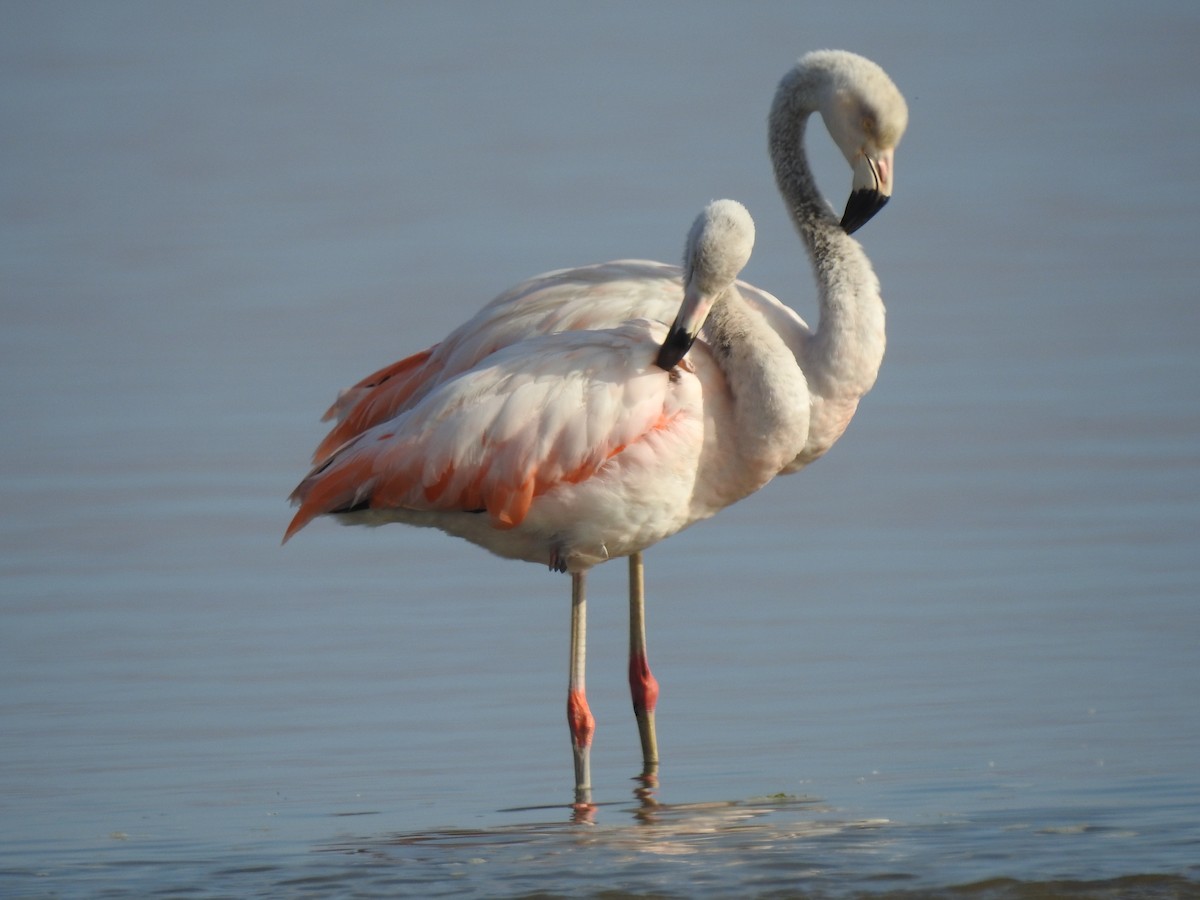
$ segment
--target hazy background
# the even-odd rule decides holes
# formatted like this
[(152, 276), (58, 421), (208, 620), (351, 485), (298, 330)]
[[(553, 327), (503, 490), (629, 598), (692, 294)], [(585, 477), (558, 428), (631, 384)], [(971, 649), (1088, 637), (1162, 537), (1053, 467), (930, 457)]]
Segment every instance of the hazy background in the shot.
[[(648, 553), (650, 654), (661, 684), (662, 803), (745, 802), (773, 793), (815, 799), (838, 822), (886, 820), (914, 830), (884, 833), (897, 855), (846, 855), (843, 886), (883, 865), (947, 884), (996, 874), (1031, 879), (1190, 871), (1195, 878), (1200, 624), (1200, 361), (1195, 246), (1200, 170), (1196, 163), (1199, 11), (1194, 4), (523, 4), (9, 3), (0, 4), (0, 447), (0, 879), (16, 893), (97, 883), (203, 884), (235, 849), (259, 875), (230, 876), (231, 894), (282, 876), (338, 834), (366, 841), (468, 827), (540, 835), (529, 823), (566, 821), (567, 811), (503, 812), (569, 801), (572, 776), (564, 716), (569, 581), (431, 532), (315, 525), (280, 550), (289, 494), (323, 430), (316, 420), (341, 386), (442, 336), (506, 286), (547, 269), (624, 257), (677, 260), (691, 218), (712, 197), (737, 197), (754, 213), (759, 237), (745, 276), (812, 318), (812, 276), (774, 190), (765, 150), (765, 118), (777, 79), (807, 49), (842, 46), (878, 60), (909, 98), (911, 126), (897, 153), (894, 201), (859, 234), (885, 286), (890, 344), (879, 384), (828, 458)], [(625, 570), (619, 562), (593, 575), (588, 692), (599, 723), (593, 760), (597, 800), (628, 803), (639, 754), (625, 686)], [(619, 853), (597, 872), (569, 865), (528, 888), (645, 887)], [(850, 174), (815, 127), (817, 173), (834, 204), (843, 203)], [(468, 882), (491, 894), (527, 862), (494, 847)], [(803, 813), (784, 813), (783, 878), (803, 884)], [(598, 820), (640, 847), (626, 807)], [(713, 845), (742, 860), (748, 851), (717, 826)], [(746, 894), (754, 886), (728, 868), (716, 888)], [(424, 885), (450, 876), (425, 858)]]

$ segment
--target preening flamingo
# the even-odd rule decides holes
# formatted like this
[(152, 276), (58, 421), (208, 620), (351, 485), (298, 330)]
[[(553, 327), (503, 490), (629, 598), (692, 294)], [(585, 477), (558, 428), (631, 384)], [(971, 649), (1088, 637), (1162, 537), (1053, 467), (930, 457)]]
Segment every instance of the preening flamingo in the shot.
[[(807, 434), (778, 471), (793, 473), (821, 455), (842, 435), (861, 398), (873, 385), (884, 352), (884, 312), (876, 276), (860, 245), (848, 235), (870, 218), (890, 197), (893, 185), (893, 152), (908, 122), (905, 101), (886, 74), (874, 62), (844, 51), (819, 51), (805, 55), (780, 83), (769, 118), (769, 149), (779, 188), (808, 253), (816, 277), (820, 318), (815, 330), (773, 296), (739, 281), (736, 292), (756, 326), (773, 332), (787, 353), (774, 364), (799, 371), (794, 393), (786, 400), (807, 418)], [(610, 329), (639, 317), (667, 323), (678, 310), (685, 287), (680, 267), (644, 261), (623, 261), (545, 274), (505, 292), (437, 345), (380, 370), (343, 392), (326, 416), (340, 419), (314, 453), (315, 474), (343, 465), (351, 448), (361, 446), (361, 436), (416, 408), (443, 385), (475, 369), (493, 353), (537, 335), (566, 331)], [(623, 550), (630, 558), (630, 680), (647, 774), (658, 765), (653, 719), (657, 688), (645, 655), (641, 548)], [(802, 144), (811, 113), (820, 112), (833, 139), (853, 169), (852, 195), (840, 223), (816, 188)], [(388, 518), (356, 507), (387, 499), (363, 487), (351, 510), (338, 515), (348, 521), (382, 521)], [(320, 511), (304, 491), (312, 476), (296, 492), (303, 505), (288, 531), (288, 537)], [(694, 350), (690, 362), (698, 374), (707, 363)], [(445, 497), (447, 485), (435, 480), (426, 489)], [(614, 544), (605, 544), (606, 556), (621, 555)], [(711, 334), (703, 349), (711, 357)], [(537, 502), (550, 502), (543, 491)]]
[[(572, 631), (568, 710), (575, 760), (577, 797), (584, 802), (590, 789), (589, 752), (594, 723), (585, 696), (586, 571), (609, 558), (637, 552), (722, 509), (768, 482), (805, 442), (809, 410), (792, 402), (805, 383), (791, 358), (779, 336), (747, 308), (732, 283), (750, 256), (754, 232), (750, 214), (736, 201), (716, 201), (701, 214), (689, 234), (684, 260), (686, 290), (677, 318), (669, 331), (660, 323), (640, 318), (610, 329), (562, 332), (536, 336), (497, 351), (469, 370), (433, 389), (411, 408), (358, 434), (312, 471), (293, 495), (300, 506), (284, 540), (317, 515), (332, 514), (373, 525), (394, 521), (440, 528), (503, 556), (546, 564), (572, 575)], [(681, 362), (706, 318), (712, 346)]]

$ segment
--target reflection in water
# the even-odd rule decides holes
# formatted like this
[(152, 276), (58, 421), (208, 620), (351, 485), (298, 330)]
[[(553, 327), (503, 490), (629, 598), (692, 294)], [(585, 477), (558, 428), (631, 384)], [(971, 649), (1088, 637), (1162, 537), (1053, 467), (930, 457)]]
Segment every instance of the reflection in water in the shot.
[[(633, 792), (636, 803), (632, 810), (634, 817), (648, 823), (655, 821), (654, 812), (661, 808), (654, 795), (658, 785), (657, 764), (646, 763), (646, 770), (632, 779), (637, 785)], [(574, 824), (595, 824), (598, 805), (592, 802), (590, 789), (581, 792), (577, 788), (575, 801), (571, 806), (572, 813), (570, 821)], [(523, 811), (520, 809), (513, 809), (509, 811)]]
[(638, 803), (635, 814), (641, 821), (650, 822), (654, 821), (653, 812), (659, 808), (659, 804), (654, 795), (658, 785), (658, 765), (647, 764), (644, 772), (633, 779), (638, 785), (634, 790), (634, 796)]
[[(446, 829), (346, 840), (321, 849), (326, 853), (365, 856), (372, 860), (373, 890), (455, 880), (459, 895), (529, 894), (570, 883), (572, 890), (687, 897), (773, 894), (894, 897), (963, 896), (1001, 900), (1038, 897), (1121, 897), (1168, 898), (1198, 896), (1196, 881), (1172, 875), (1113, 876), (1092, 865), (1078, 863), (1106, 848), (1119, 855), (1137, 834), (1099, 824), (1105, 813), (1094, 810), (1095, 825), (1031, 825), (1027, 813), (998, 815), (973, 821), (953, 820), (905, 824), (880, 818), (850, 818), (817, 799), (780, 796), (739, 801), (668, 804), (656, 801), (649, 786), (638, 784), (633, 805), (603, 804), (555, 822), (526, 823), (483, 829)], [(1017, 861), (1045, 863), (1062, 875), (1046, 881), (1025, 881), (999, 876)], [(1079, 809), (1043, 812), (1047, 820), (1080, 815)], [(526, 814), (537, 807), (505, 811)], [(600, 823), (600, 811), (614, 822)]]
[[(325, 848), (326, 852), (367, 854), (413, 881), (444, 878), (451, 874), (467, 882), (478, 882), (481, 892), (535, 890), (548, 884), (563, 884), (563, 873), (568, 872), (579, 890), (602, 886), (622, 890), (676, 893), (685, 887), (688, 895), (793, 886), (801, 879), (819, 879), (839, 868), (803, 850), (805, 842), (843, 837), (843, 853), (874, 857), (886, 843), (883, 820), (844, 821), (819, 801), (795, 798), (700, 803), (664, 804), (654, 799), (651, 787), (639, 781), (633, 805), (590, 806), (586, 814), (574, 808), (569, 821), (530, 823), (486, 829), (455, 829), (399, 834), (376, 839), (350, 840)], [(616, 823), (599, 824), (601, 809)], [(583, 822), (591, 827), (580, 829), (572, 826)]]
[[(655, 792), (658, 787), (658, 766), (647, 764), (647, 770), (633, 777), (636, 786), (633, 790), (635, 804), (629, 809), (637, 820), (647, 823), (654, 823), (656, 819), (655, 813), (663, 809), (655, 797)], [(597, 814), (601, 806), (622, 806), (618, 802), (599, 804), (593, 802), (590, 789), (576, 789), (574, 802), (568, 806), (571, 812), (570, 819), (571, 824), (596, 824)], [(528, 812), (538, 810), (559, 809), (556, 805), (542, 806), (514, 807), (500, 811), (505, 813)]]
[[(884, 819), (841, 821), (831, 817), (834, 811), (820, 800), (783, 795), (742, 801), (718, 801), (687, 803), (662, 803), (654, 796), (659, 783), (656, 776), (641, 774), (632, 779), (638, 784), (633, 790), (634, 803), (569, 804), (570, 815), (561, 822), (503, 827), (489, 830), (451, 830), (393, 836), (384, 842), (400, 846), (433, 843), (456, 845), (467, 842), (477, 847), (493, 835), (499, 843), (510, 844), (525, 839), (536, 843), (546, 835), (560, 833), (563, 825), (595, 825), (594, 833), (606, 834), (604, 844), (669, 856), (681, 856), (709, 849), (713, 836), (737, 832), (741, 839), (772, 842), (785, 837), (829, 835), (851, 829), (877, 829), (889, 823)], [(550, 805), (510, 808), (500, 812), (516, 814), (564, 808)], [(622, 822), (603, 824), (598, 819), (602, 810), (618, 814)]]

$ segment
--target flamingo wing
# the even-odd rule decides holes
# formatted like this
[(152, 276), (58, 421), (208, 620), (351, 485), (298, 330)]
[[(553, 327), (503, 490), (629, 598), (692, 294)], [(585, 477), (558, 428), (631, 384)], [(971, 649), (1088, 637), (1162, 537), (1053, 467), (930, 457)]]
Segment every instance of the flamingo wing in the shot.
[(371, 374), (353, 386), (340, 392), (337, 400), (323, 416), (323, 420), (336, 418), (337, 422), (314, 451), (313, 462), (318, 464), (326, 460), (343, 444), (377, 424), (388, 420), (404, 409), (422, 389), (436, 382), (441, 367), (431, 359), (440, 345), (434, 346), (393, 363)]
[(654, 355), (667, 330), (661, 324), (638, 320), (614, 329), (553, 334), (528, 339), (492, 354), (476, 367), (435, 387), (407, 410), (358, 434), (312, 471), (292, 496), (300, 506), (286, 533), (285, 540), (318, 515), (370, 508), (487, 513), (494, 527), (506, 530), (521, 524), (535, 499), (562, 484), (577, 484), (591, 478), (613, 458), (686, 415), (669, 374), (653, 365)]
[(670, 323), (683, 296), (679, 267), (644, 261), (620, 261), (552, 272), (528, 280), (497, 297), (437, 345), (378, 370), (342, 392), (323, 418), (339, 420), (314, 452), (314, 463), (321, 463), (348, 440), (413, 405), (438, 384), (472, 368), (495, 351), (536, 335), (568, 331), (610, 328), (639, 317)]
[[(435, 387), (473, 368), (494, 352), (534, 336), (569, 331), (609, 329), (641, 317), (669, 325), (677, 312), (683, 296), (680, 267), (651, 261), (625, 260), (551, 272), (531, 279), (501, 294), (436, 345), (376, 371), (342, 393), (324, 417), (339, 419), (314, 452), (313, 463), (321, 464), (352, 438), (414, 406)], [(808, 330), (801, 318), (771, 295), (739, 281), (742, 296), (768, 319), (797, 355)]]

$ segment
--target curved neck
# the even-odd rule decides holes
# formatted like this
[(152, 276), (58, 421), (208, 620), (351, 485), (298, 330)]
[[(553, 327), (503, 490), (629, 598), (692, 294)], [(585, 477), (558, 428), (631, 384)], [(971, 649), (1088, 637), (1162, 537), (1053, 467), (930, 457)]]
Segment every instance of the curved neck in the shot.
[(822, 89), (820, 80), (813, 73), (798, 69), (792, 72), (781, 82), (769, 119), (769, 150), (777, 185), (795, 225), (809, 245), (809, 231), (820, 226), (838, 226), (838, 222), (817, 188), (805, 150), (805, 137), (809, 117), (819, 109), (819, 99)]
[(809, 390), (825, 398), (858, 398), (873, 386), (884, 352), (884, 311), (876, 276), (860, 244), (842, 230), (839, 221), (818, 190), (806, 154), (804, 140), (809, 117), (821, 108), (823, 94), (828, 90), (827, 73), (797, 67), (781, 83), (770, 116), (769, 149), (779, 189), (811, 261), (818, 288), (819, 318), (816, 331), (805, 341), (798, 360), (809, 381)]

